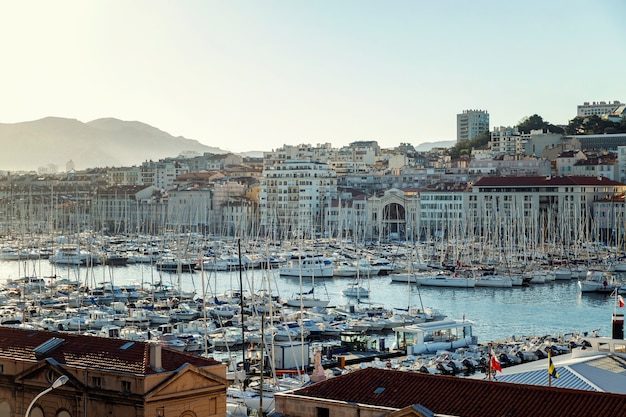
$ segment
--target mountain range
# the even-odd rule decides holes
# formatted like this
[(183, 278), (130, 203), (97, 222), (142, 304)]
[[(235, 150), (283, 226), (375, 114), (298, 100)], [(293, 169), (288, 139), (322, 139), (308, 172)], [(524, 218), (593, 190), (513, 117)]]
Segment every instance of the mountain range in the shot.
[[(228, 152), (219, 148), (204, 145), (196, 140), (173, 136), (159, 129), (138, 121), (124, 121), (113, 118), (102, 118), (85, 123), (75, 119), (54, 117), (47, 117), (39, 120), (8, 124), (0, 122), (0, 171), (33, 171), (53, 165), (60, 171), (65, 171), (68, 162), (72, 161), (75, 169), (136, 166), (148, 160), (156, 161), (169, 157), (175, 157), (184, 152), (223, 154)], [(455, 141), (421, 143), (414, 148), (419, 151), (426, 151), (434, 147), (451, 147)], [(262, 156), (262, 151), (253, 151), (240, 155), (245, 156)]]
[(0, 170), (6, 171), (33, 170), (55, 164), (60, 171), (64, 171), (68, 162), (72, 161), (76, 170), (89, 168), (139, 165), (145, 161), (151, 160), (155, 161), (168, 157), (174, 157), (185, 151), (206, 152), (218, 154), (227, 152), (218, 148), (204, 145), (196, 140), (173, 136), (152, 126), (136, 121), (124, 121), (112, 118), (97, 119), (86, 123), (73, 119), (53, 117), (47, 117), (39, 120), (9, 124), (0, 124)]

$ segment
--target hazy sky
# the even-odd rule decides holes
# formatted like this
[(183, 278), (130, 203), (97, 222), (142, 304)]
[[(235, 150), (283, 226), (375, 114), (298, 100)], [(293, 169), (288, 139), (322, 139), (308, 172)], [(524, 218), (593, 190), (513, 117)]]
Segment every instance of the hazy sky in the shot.
[(626, 47), (626, 0), (425, 1), (313, 0), (196, 0), (80, 0), (0, 1), (0, 103), (0, 123), (13, 123), (53, 116), (72, 118), (85, 122), (104, 117), (142, 121), (169, 133), (235, 152), (274, 149), (284, 144), (325, 143), (341, 146), (357, 140), (376, 140), (383, 147), (456, 139), (456, 114), (465, 109), (486, 109), (490, 114), (491, 126), (512, 125), (535, 112), (551, 123), (563, 124), (576, 115), (576, 105), (586, 101), (626, 100)]

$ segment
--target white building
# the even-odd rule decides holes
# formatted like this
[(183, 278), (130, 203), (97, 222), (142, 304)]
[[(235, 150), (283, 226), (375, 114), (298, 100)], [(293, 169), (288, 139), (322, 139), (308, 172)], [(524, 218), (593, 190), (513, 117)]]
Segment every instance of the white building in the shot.
[(267, 232), (278, 238), (307, 237), (321, 235), (325, 220), (323, 216), (330, 201), (337, 196), (337, 187), (336, 172), (330, 168), (328, 164), (310, 160), (288, 160), (280, 161), (276, 158), (272, 164), (265, 166), (261, 181), (259, 199), (261, 227)]
[(549, 160), (530, 157), (506, 157), (499, 159), (472, 159), (469, 164), (467, 169), (468, 175), (509, 175), (522, 176), (545, 175), (550, 175), (551, 171), (551, 164)]
[(112, 168), (107, 171), (107, 186), (126, 185), (143, 185), (141, 171), (139, 167), (134, 166), (132, 167), (120, 167)]
[(92, 213), (93, 221), (97, 229), (107, 231), (111, 233), (158, 233), (164, 226), (167, 213), (167, 205), (160, 199), (154, 197), (158, 190), (155, 186), (130, 186), (116, 186), (98, 190), (92, 201)]
[(567, 150), (558, 155), (558, 156), (555, 160), (555, 172), (557, 176), (564, 176), (573, 175), (574, 171), (574, 167), (578, 161), (587, 159), (585, 153), (579, 150)]
[(153, 185), (161, 189), (167, 190), (172, 188), (175, 180), (180, 175), (190, 172), (189, 167), (186, 163), (182, 163), (177, 161), (167, 160), (156, 162), (151, 161), (145, 162), (140, 166), (140, 184), (149, 185)]
[(543, 130), (531, 130), (530, 134), (524, 135), (524, 154), (529, 156), (542, 157), (543, 153), (546, 148), (551, 148), (562, 143), (563, 135), (549, 132), (543, 132)]
[(457, 189), (448, 190), (442, 189), (437, 189), (433, 190), (422, 190), (419, 195), (419, 224), (420, 236), (454, 239), (464, 236), (464, 212), (463, 197), (465, 193), (461, 190)]
[(522, 154), (524, 150), (524, 145), (526, 142), (527, 138), (520, 133), (516, 127), (497, 127), (491, 132), (490, 139), (490, 146), (494, 156), (503, 155), (515, 155)]
[(577, 116), (582, 117), (594, 115), (598, 115), (598, 116), (611, 114), (615, 112), (619, 106), (625, 104), (617, 100), (610, 102), (601, 101), (595, 102), (584, 102), (583, 105), (577, 105)]
[[(475, 236), (483, 236), (509, 247), (525, 247), (527, 251), (539, 244), (554, 244), (556, 249), (566, 247), (575, 242), (585, 241), (591, 237), (584, 234), (589, 232), (595, 202), (613, 198), (624, 193), (626, 185), (603, 177), (579, 176), (554, 177), (550, 176), (535, 176), (531, 177), (483, 177), (472, 186), (471, 193), (465, 194), (464, 209), (468, 232)], [(552, 242), (546, 242), (545, 236), (551, 236)], [(533, 245), (529, 248), (526, 244)]]
[(192, 186), (180, 187), (168, 191), (168, 212), (167, 225), (172, 230), (181, 230), (198, 232), (207, 231), (213, 234), (224, 235), (238, 227), (224, 223), (233, 217), (233, 222), (240, 220), (240, 216), (232, 212), (227, 217), (224, 212), (231, 199), (243, 197), (247, 191), (247, 187), (239, 182), (231, 181), (217, 181), (210, 183), (198, 183)]
[(457, 114), (457, 141), (470, 140), (477, 136), (483, 132), (487, 132), (490, 130), (489, 123), (489, 113), (485, 110), (464, 110), (461, 114)]
[(626, 146), (617, 146), (617, 157), (618, 161), (617, 174), (617, 179), (619, 182), (626, 183)]

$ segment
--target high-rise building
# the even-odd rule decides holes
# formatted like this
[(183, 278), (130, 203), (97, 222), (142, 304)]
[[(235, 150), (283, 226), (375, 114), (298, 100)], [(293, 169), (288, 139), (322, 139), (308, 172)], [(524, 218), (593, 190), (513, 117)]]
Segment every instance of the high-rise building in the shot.
[(485, 110), (464, 110), (461, 114), (457, 114), (457, 141), (470, 140), (477, 136), (481, 133), (489, 130), (489, 113)]

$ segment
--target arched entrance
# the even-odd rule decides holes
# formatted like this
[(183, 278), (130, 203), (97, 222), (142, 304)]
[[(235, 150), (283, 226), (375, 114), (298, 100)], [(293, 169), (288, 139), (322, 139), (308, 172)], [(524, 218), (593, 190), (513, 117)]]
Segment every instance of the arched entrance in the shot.
[(383, 206), (382, 221), (382, 230), (383, 238), (390, 240), (404, 240), (406, 237), (406, 218), (405, 207), (398, 203), (391, 203)]

